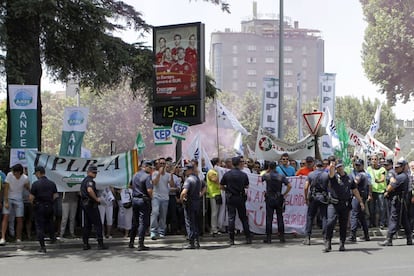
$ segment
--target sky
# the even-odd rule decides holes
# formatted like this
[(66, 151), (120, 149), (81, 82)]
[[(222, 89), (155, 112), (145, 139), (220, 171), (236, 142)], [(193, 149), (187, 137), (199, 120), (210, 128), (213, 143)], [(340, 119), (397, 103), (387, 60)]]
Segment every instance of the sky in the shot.
[[(372, 100), (379, 99), (385, 103), (385, 96), (378, 93), (376, 88), (365, 76), (362, 65), (361, 52), (366, 23), (363, 19), (361, 3), (357, 0), (284, 0), (284, 16), (289, 18), (291, 22), (299, 21), (299, 27), (303, 28), (320, 30), (325, 43), (325, 73), (336, 73), (336, 96), (343, 96), (348, 95), (358, 97), (363, 96)], [(151, 25), (157, 26), (196, 22), (201, 22), (205, 24), (206, 36), (206, 64), (208, 64), (210, 39), (211, 32), (222, 31), (227, 27), (234, 31), (240, 31), (241, 21), (252, 18), (253, 0), (226, 0), (230, 5), (231, 15), (221, 11), (220, 7), (200, 0), (152, 0), (148, 1), (138, 0), (123, 0), (143, 14), (143, 18)], [(278, 18), (279, 12), (279, 0), (256, 0), (258, 15), (263, 18)], [(414, 109), (411, 102), (405, 105), (399, 104), (393, 109), (398, 119), (414, 119)], [(147, 41), (147, 45), (152, 45), (152, 35), (148, 34), (144, 39), (138, 37), (136, 33), (130, 31), (119, 35), (128, 42)], [(60, 84), (53, 84), (45, 77), (41, 86), (46, 90), (61, 90), (65, 87)]]

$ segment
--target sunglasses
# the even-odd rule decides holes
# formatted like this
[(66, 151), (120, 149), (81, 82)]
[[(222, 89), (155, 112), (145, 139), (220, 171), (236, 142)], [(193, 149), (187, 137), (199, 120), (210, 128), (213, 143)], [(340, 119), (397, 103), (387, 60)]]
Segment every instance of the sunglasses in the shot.
[(305, 165), (305, 163), (300, 163), (300, 165)]
[(290, 159), (284, 158), (280, 159), (283, 161), (288, 161)]

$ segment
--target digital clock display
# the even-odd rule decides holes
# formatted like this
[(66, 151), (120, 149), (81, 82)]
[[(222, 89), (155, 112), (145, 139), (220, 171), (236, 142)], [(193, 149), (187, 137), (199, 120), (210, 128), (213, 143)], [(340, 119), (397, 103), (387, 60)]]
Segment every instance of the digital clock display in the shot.
[(183, 101), (167, 103), (162, 103), (156, 104), (153, 108), (153, 122), (158, 125), (171, 125), (173, 120), (178, 120), (191, 124), (189, 125), (204, 123), (204, 104), (201, 100), (199, 101)]

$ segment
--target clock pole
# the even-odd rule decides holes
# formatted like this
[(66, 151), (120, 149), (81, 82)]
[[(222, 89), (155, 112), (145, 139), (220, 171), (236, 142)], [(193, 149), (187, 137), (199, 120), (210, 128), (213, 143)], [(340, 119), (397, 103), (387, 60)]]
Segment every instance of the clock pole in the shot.
[(176, 148), (176, 162), (181, 159), (182, 155), (182, 141), (181, 139), (177, 139)]

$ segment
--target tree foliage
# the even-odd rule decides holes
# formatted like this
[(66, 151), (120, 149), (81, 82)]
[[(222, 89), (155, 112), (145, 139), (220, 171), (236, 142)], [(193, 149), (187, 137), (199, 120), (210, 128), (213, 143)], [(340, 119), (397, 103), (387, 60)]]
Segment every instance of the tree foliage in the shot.
[[(141, 37), (150, 31), (151, 26), (142, 18), (142, 14), (133, 7), (121, 1), (113, 0), (61, 0), (57, 1), (43, 0), (0, 0), (0, 73), (5, 74), (7, 84), (28, 84), (39, 85), (38, 94), (38, 110), (42, 108), (40, 80), (42, 75), (42, 66), (46, 69), (53, 80), (65, 82), (73, 79), (93, 93), (98, 94), (128, 84), (133, 98), (142, 96), (151, 102), (153, 75), (153, 52), (138, 41)], [(133, 29), (137, 36), (137, 42), (131, 44), (114, 35), (128, 29)], [(206, 81), (207, 97), (215, 94), (215, 88), (209, 77)], [(221, 6), (223, 11), (229, 12), (229, 5), (220, 0), (202, 0)], [(42, 118), (39, 112), (38, 121), (38, 140), (41, 141), (42, 123)], [(8, 124), (6, 143), (9, 144), (10, 124)], [(9, 106), (6, 111), (9, 115)]]
[(414, 79), (412, 73), (414, 70), (414, 1), (410, 0), (401, 0), (397, 1), (387, 0), (359, 0), (362, 4), (364, 16), (368, 24), (365, 34), (362, 53), (364, 69), (369, 79), (380, 87), (382, 93), (386, 94), (389, 103), (394, 104), (396, 100), (401, 99), (406, 103), (414, 93)]
[[(363, 98), (360, 100), (357, 98), (349, 96), (343, 97), (336, 97), (335, 112), (335, 123), (338, 124), (340, 119), (344, 121), (346, 126), (357, 131), (363, 135), (365, 135), (369, 129), (372, 120), (380, 101), (377, 99), (373, 101)], [(383, 104), (381, 109), (380, 118), (380, 124), (378, 132), (375, 134), (375, 138), (391, 149), (394, 148), (396, 134), (395, 122), (396, 118), (390, 106)]]

